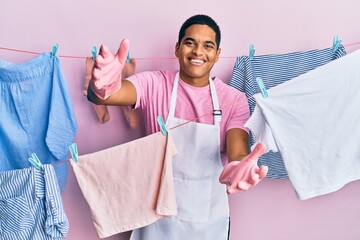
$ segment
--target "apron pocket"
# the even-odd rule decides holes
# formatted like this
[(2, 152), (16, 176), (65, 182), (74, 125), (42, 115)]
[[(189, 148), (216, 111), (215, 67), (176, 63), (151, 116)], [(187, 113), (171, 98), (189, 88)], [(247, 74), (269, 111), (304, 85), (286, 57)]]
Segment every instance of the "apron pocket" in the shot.
[(174, 182), (176, 197), (178, 208), (178, 213), (177, 217), (181, 220), (191, 222), (207, 222), (209, 218), (210, 205), (211, 201), (211, 180), (198, 180), (194, 181), (174, 178)]

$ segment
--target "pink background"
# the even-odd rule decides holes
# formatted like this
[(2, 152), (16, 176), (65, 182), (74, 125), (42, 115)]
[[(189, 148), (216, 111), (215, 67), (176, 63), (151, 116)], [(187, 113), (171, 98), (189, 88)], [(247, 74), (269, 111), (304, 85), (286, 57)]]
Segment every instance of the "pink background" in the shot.
[[(310, 0), (295, 1), (281, 0), (261, 1), (257, 0), (247, 1), (242, 0), (206, 1), (201, 0), (165, 1), (161, 0), (139, 1), (107, 0), (103, 1), (83, 0), (33, 0), (29, 1), (11, 0), (0, 0), (0, 47), (39, 52), (51, 51), (53, 44), (59, 43), (58, 56), (91, 56), (91, 46), (106, 43), (112, 51), (117, 50), (120, 40), (126, 36), (131, 42), (131, 56), (137, 59), (137, 71), (161, 69), (178, 69), (177, 61), (174, 57), (174, 48), (180, 26), (191, 15), (202, 13), (210, 15), (218, 22), (222, 31), (221, 58), (212, 73), (228, 83), (236, 57), (248, 54), (249, 44), (253, 43), (256, 50), (255, 54), (285, 53), (293, 51), (301, 51), (331, 47), (334, 35), (338, 35), (350, 53), (359, 48), (360, 44), (350, 45), (360, 41), (360, 2), (356, 0), (337, 1), (321, 0), (316, 1)], [(297, 200), (291, 184), (288, 180), (280, 180), (266, 179), (254, 189), (230, 197), (231, 215), (231, 239), (252, 240), (270, 239), (285, 240), (360, 240), (360, 181), (352, 182), (336, 192), (304, 201)], [(91, 105), (82, 94), (85, 70), (85, 58), (60, 57), (72, 99), (79, 128), (75, 141), (81, 154), (89, 153), (126, 142), (144, 136), (142, 127), (135, 130), (129, 129), (121, 109), (117, 107), (110, 107), (111, 120), (103, 126), (98, 122)], [(71, 240), (85, 239), (90, 240), (98, 239), (91, 220), (89, 211), (70, 166), (68, 184), (63, 195), (65, 210), (70, 222), (70, 230), (66, 239)], [(0, 50), (0, 59), (19, 63), (33, 58), (33, 54)], [(124, 240), (129, 238), (129, 233), (123, 233), (107, 238), (113, 240)]]

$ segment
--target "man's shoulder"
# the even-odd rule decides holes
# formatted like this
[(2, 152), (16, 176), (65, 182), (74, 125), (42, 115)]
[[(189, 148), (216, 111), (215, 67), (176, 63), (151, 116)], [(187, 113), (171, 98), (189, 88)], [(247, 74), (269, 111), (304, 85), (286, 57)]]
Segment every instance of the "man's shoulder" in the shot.
[(151, 84), (155, 84), (153, 85), (161, 84), (165, 83), (165, 84), (173, 82), (170, 80), (173, 80), (176, 73), (176, 71), (159, 70), (155, 70), (153, 71), (145, 71), (139, 72), (126, 79), (130, 80), (132, 82), (137, 82), (140, 84), (146, 84), (144, 83)]
[(134, 74), (134, 76), (140, 77), (163, 78), (173, 78), (175, 76), (176, 72), (177, 71), (161, 70), (154, 70), (150, 71), (145, 71), (139, 72)]

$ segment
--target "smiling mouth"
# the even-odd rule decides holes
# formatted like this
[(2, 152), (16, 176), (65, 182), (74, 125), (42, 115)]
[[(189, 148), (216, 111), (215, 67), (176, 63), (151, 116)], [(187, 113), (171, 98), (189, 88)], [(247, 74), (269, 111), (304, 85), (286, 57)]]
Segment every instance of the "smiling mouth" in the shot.
[(190, 62), (195, 65), (199, 66), (205, 63), (205, 61), (204, 60), (196, 59), (190, 59)]

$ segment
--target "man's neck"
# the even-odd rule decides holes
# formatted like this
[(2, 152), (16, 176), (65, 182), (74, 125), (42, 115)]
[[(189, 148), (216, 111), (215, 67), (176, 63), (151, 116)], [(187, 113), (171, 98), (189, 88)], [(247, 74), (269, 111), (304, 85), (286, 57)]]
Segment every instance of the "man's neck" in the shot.
[(186, 83), (192, 86), (197, 87), (203, 87), (208, 85), (209, 83), (209, 77), (202, 78), (198, 78), (184, 77), (184, 78), (180, 76), (180, 79)]

